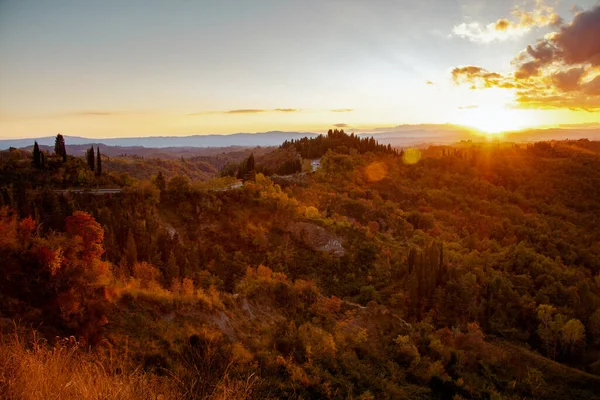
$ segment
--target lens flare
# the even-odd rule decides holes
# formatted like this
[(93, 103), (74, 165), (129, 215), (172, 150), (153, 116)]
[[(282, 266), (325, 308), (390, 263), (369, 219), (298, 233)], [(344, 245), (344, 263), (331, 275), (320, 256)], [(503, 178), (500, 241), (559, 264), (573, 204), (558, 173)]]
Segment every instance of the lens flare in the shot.
[(408, 165), (412, 165), (417, 163), (421, 160), (422, 155), (420, 150), (416, 148), (409, 148), (404, 152), (403, 157), (403, 162)]
[(376, 182), (382, 180), (387, 175), (388, 169), (385, 163), (379, 162), (374, 162), (366, 167), (366, 173), (367, 179), (371, 182)]

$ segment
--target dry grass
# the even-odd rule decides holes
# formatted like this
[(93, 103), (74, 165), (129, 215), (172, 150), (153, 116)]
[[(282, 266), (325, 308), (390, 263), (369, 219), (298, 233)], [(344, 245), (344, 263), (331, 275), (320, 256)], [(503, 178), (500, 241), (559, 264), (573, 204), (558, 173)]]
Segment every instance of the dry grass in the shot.
[(205, 394), (198, 393), (198, 388), (203, 386), (206, 376), (189, 369), (179, 377), (168, 371), (162, 377), (130, 366), (126, 360), (118, 360), (104, 353), (87, 351), (72, 337), (59, 340), (54, 346), (50, 346), (33, 331), (26, 340), (23, 332), (7, 335), (3, 335), (0, 330), (0, 399), (15, 400), (61, 399), (72, 400), (150, 399), (155, 400), (179, 399), (246, 400), (265, 397), (255, 394), (257, 379), (252, 373), (245, 379), (232, 379), (229, 375), (227, 367), (220, 377), (216, 377), (215, 387), (202, 389)]
[(115, 373), (108, 370), (107, 366), (113, 363), (99, 355), (82, 351), (74, 338), (61, 340), (54, 346), (47, 346), (45, 341), (35, 337), (26, 342), (20, 335), (0, 336), (0, 399), (83, 399), (174, 399), (183, 397), (170, 379), (149, 374), (137, 370), (127, 373)]

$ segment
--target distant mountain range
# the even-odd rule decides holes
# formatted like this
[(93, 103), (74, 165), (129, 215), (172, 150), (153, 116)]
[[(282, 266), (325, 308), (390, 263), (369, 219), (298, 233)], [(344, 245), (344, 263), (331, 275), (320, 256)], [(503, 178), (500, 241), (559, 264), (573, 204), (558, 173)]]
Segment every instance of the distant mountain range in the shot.
[[(79, 153), (85, 145), (102, 145), (114, 147), (114, 153), (139, 153), (141, 149), (198, 148), (238, 148), (278, 146), (287, 140), (318, 136), (318, 133), (272, 131), (261, 133), (249, 133), (197, 135), (180, 137), (174, 136), (118, 138), (87, 138), (75, 136), (65, 136), (66, 146), (74, 146), (72, 154)], [(395, 147), (424, 146), (431, 144), (450, 144), (465, 140), (481, 141), (485, 135), (474, 129), (462, 126), (447, 124), (430, 124), (428, 125), (401, 125), (393, 127), (368, 130), (353, 130), (357, 135), (376, 138), (381, 144), (390, 144)], [(521, 142), (587, 138), (591, 140), (600, 140), (600, 124), (589, 124), (587, 125), (568, 125), (545, 129), (530, 129), (505, 133), (499, 136), (488, 136), (506, 141)], [(0, 140), (0, 150), (11, 147), (24, 148), (32, 146), (35, 139), (40, 145), (53, 147), (55, 136), (37, 138)]]
[[(318, 134), (307, 132), (290, 132), (273, 131), (261, 133), (241, 133), (222, 135), (217, 134), (185, 136), (181, 137), (175, 136), (145, 137), (119, 138), (87, 138), (75, 136), (65, 136), (66, 145), (82, 145), (103, 144), (109, 146), (132, 147), (158, 148), (181, 147), (228, 147), (232, 146), (245, 147), (268, 146), (278, 146), (287, 140), (318, 136)], [(10, 147), (21, 148), (31, 146), (35, 140), (39, 145), (54, 146), (55, 136), (21, 139), (12, 139), (0, 140), (0, 149), (6, 149)]]

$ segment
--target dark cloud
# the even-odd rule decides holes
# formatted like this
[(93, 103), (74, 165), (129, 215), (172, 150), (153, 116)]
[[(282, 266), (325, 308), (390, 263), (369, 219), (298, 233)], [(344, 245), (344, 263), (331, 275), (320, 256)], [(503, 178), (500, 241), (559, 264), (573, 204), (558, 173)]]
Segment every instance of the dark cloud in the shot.
[(579, 67), (580, 68), (575, 67), (565, 71), (555, 73), (552, 77), (552, 81), (555, 87), (564, 92), (573, 91), (578, 89), (580, 84), (581, 79), (585, 73), (585, 68)]
[(589, 63), (596, 66), (600, 65), (600, 4), (589, 11), (578, 13), (574, 18), (571, 24), (561, 27), (560, 31), (555, 35), (552, 39), (561, 50), (561, 56), (565, 63), (570, 65), (574, 64)]
[(595, 78), (583, 85), (583, 91), (588, 94), (591, 95), (596, 96), (600, 96), (600, 75), (599, 75), (595, 77)]
[[(452, 71), (452, 79), (458, 85), (469, 85), (472, 89), (501, 88), (515, 89), (516, 100), (519, 107), (530, 108), (563, 108), (592, 111), (600, 110), (600, 4), (587, 11), (579, 12), (569, 24), (560, 26), (557, 31), (547, 35), (534, 45), (530, 45), (513, 59), (512, 64), (516, 67), (513, 74), (502, 75), (477, 66), (456, 67)], [(561, 20), (549, 14), (553, 21), (560, 22)], [(528, 18), (525, 14), (521, 23), (526, 24)]]
[(297, 109), (287, 108), (278, 108), (273, 111), (282, 112), (298, 112), (298, 110)]
[(343, 123), (340, 123), (332, 125), (335, 127), (342, 128), (346, 128), (350, 126), (350, 125)]
[(346, 109), (334, 109), (330, 111), (333, 112), (340, 113), (347, 112), (351, 112), (355, 111), (353, 109), (349, 109), (345, 108)]

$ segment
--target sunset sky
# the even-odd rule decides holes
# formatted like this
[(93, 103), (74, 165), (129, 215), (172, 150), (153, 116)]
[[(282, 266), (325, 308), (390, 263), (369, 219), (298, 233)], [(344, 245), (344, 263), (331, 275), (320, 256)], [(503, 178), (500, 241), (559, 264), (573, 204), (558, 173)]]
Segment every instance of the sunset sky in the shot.
[(61, 133), (89, 137), (113, 137), (273, 131), (322, 131), (335, 124), (353, 129), (420, 123), (457, 123), (494, 132), (535, 126), (600, 122), (600, 2), (593, 0), (564, 1), (400, 0), (303, 0), (235, 0), (100, 0), (0, 0), (0, 138), (35, 137)]

